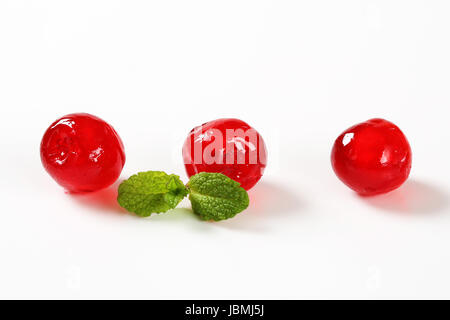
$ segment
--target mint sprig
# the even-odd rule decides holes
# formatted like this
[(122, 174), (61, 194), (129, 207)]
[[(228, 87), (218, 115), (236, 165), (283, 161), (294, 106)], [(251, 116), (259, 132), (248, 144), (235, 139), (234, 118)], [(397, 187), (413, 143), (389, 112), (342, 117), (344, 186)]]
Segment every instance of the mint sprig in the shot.
[(176, 207), (188, 193), (187, 189), (177, 175), (169, 175), (164, 172), (158, 171), (148, 171), (146, 172), (141, 172), (131, 177), (120, 184), (118, 191), (118, 202), (121, 206), (129, 211), (134, 213), (139, 216), (148, 216), (154, 213), (158, 213), (165, 212)]
[(148, 171), (139, 173), (122, 182), (119, 187), (117, 200), (120, 205), (127, 210), (143, 217), (149, 216), (153, 213), (158, 213), (165, 212), (176, 207), (187, 194), (192, 205), (193, 212), (199, 216), (202, 220), (211, 220), (218, 221), (227, 219), (233, 217), (247, 208), (249, 204), (249, 200), (247, 192), (241, 187), (239, 183), (220, 173), (209, 173), (203, 172), (191, 177), (186, 187), (177, 175), (169, 175), (161, 171)]
[(193, 211), (204, 220), (213, 220), (217, 221), (227, 219), (233, 217), (247, 208), (249, 204), (249, 198), (247, 192), (241, 187), (239, 183), (220, 173), (211, 173), (203, 172), (191, 177), (188, 184), (189, 194), (189, 198), (191, 202)]

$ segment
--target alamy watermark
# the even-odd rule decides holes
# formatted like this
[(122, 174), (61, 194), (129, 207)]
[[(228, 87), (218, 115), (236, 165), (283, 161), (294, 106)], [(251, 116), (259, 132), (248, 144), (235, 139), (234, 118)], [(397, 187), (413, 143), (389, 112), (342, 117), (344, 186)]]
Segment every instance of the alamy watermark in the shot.
[(185, 164), (258, 164), (266, 162), (266, 150), (264, 141), (257, 131), (251, 128), (246, 130), (240, 129), (225, 129), (225, 137), (222, 131), (214, 128), (203, 131), (201, 126), (194, 129), (193, 133), (192, 142), (185, 145), (185, 149), (183, 153), (188, 156), (183, 157)]

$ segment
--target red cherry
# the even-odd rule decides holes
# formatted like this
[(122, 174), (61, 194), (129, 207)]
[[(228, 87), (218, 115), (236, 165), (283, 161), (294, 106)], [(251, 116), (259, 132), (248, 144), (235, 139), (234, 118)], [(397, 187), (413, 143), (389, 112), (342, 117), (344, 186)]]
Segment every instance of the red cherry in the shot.
[(40, 149), (41, 159), (43, 166), (56, 182), (71, 192), (80, 192), (95, 191), (107, 187), (116, 181), (120, 174), (125, 162), (125, 156), (123, 144), (113, 127), (98, 117), (85, 113), (68, 114), (52, 123), (43, 136)]
[(263, 174), (266, 164), (267, 154), (264, 142), (258, 132), (246, 123), (238, 119), (220, 119), (211, 121), (192, 129), (185, 141), (183, 148), (183, 157), (187, 174), (190, 177), (200, 172), (216, 172), (221, 173), (240, 183), (244, 189), (249, 190), (256, 184)]
[(336, 140), (333, 147), (331, 155), (332, 166), (339, 179), (356, 192), (362, 195), (372, 195), (389, 192), (397, 188), (405, 182), (409, 175), (411, 168), (412, 155), (409, 143), (400, 129), (392, 123), (383, 119), (372, 119), (351, 127), (342, 133)]

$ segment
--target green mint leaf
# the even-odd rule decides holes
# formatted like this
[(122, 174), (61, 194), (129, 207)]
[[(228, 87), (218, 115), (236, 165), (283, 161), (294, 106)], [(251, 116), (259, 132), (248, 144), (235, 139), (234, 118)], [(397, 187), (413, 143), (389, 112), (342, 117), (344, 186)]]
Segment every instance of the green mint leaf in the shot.
[(220, 173), (212, 173), (202, 172), (191, 177), (188, 184), (189, 192), (189, 199), (191, 202), (193, 211), (204, 220), (213, 220), (217, 221), (231, 218), (246, 209), (249, 204), (249, 198), (247, 192), (241, 187), (239, 183)]
[(189, 192), (177, 175), (169, 175), (164, 172), (158, 171), (148, 171), (139, 173), (122, 182), (119, 187), (117, 200), (120, 205), (129, 211), (134, 213), (139, 216), (149, 216), (153, 213), (158, 213), (165, 212), (176, 207), (179, 203)]

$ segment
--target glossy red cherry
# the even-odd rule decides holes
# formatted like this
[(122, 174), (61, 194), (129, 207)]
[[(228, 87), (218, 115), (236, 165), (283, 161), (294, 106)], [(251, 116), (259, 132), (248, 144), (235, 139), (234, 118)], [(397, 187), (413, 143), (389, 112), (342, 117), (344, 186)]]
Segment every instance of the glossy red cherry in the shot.
[(186, 171), (189, 177), (200, 172), (219, 172), (240, 183), (243, 188), (248, 190), (254, 186), (259, 180), (263, 174), (266, 165), (267, 153), (264, 141), (257, 131), (242, 120), (228, 118), (211, 121), (192, 129), (185, 141), (183, 148), (183, 155)]
[(67, 115), (55, 121), (46, 131), (41, 142), (40, 153), (43, 166), (56, 182), (71, 192), (80, 192), (95, 191), (107, 187), (116, 181), (120, 174), (125, 162), (125, 155), (122, 141), (112, 126), (98, 117), (85, 113), (76, 113)]
[(372, 119), (351, 127), (342, 133), (336, 140), (333, 147), (331, 155), (332, 166), (339, 179), (356, 192), (362, 195), (372, 195), (389, 192), (397, 188), (405, 182), (409, 175), (411, 167), (412, 155), (410, 146), (405, 136), (397, 126), (390, 122), (383, 119)]

